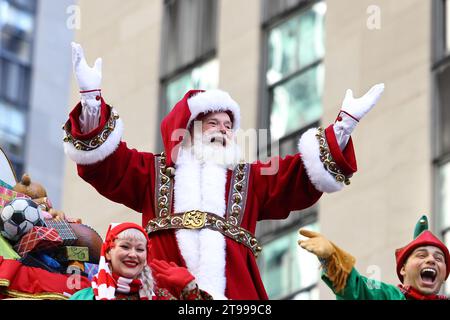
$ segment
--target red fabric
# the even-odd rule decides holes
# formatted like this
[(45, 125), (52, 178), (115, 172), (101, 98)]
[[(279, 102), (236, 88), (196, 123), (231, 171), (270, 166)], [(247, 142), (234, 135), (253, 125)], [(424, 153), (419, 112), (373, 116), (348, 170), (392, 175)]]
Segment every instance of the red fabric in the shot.
[(65, 293), (73, 294), (77, 291), (85, 288), (90, 287), (90, 282), (86, 277), (79, 275), (76, 280), (79, 280), (79, 287), (71, 288), (71, 284), (77, 282), (72, 280), (75, 275), (65, 275), (56, 273), (52, 273), (39, 268), (29, 267), (22, 264), (16, 260), (4, 259), (0, 255), (0, 281), (5, 280), (9, 281), (9, 286), (2, 285), (5, 289), (24, 294), (32, 295), (37, 297), (44, 294), (57, 294), (62, 295)]
[(444, 295), (434, 295), (436, 294), (425, 295), (420, 292), (414, 288), (410, 286), (404, 286), (401, 284), (397, 286), (402, 292), (407, 300), (448, 300), (448, 297)]
[[(314, 204), (320, 197), (322, 193), (315, 189), (308, 177), (300, 155), (296, 154), (282, 159), (278, 157), (274, 158), (268, 163), (255, 162), (251, 166), (251, 170), (246, 207), (242, 221), (241, 226), (254, 234), (258, 220), (273, 219), (283, 219), (289, 216), (290, 212), (304, 209)], [(134, 149), (129, 149), (125, 143), (121, 142), (115, 152), (109, 156), (103, 161), (92, 165), (78, 166), (78, 174), (101, 194), (111, 200), (122, 204), (142, 214), (142, 225), (145, 226), (149, 220), (155, 217), (154, 207), (155, 177), (154, 161), (155, 157), (152, 153), (139, 152)], [(267, 295), (263, 285), (255, 258), (251, 251), (244, 246), (226, 237), (226, 267), (225, 272), (227, 280), (225, 295), (231, 299), (268, 299)], [(152, 248), (149, 262), (153, 258), (162, 260), (171, 261), (180, 266), (187, 267), (179, 250), (174, 230), (167, 230), (151, 235)], [(349, 163), (356, 163), (352, 146), (345, 149), (343, 154), (331, 144), (333, 156), (344, 159)], [(274, 174), (264, 175), (264, 169), (278, 168)], [(167, 136), (163, 136), (166, 150), (174, 146), (167, 141)], [(229, 190), (231, 175), (229, 170), (226, 190)], [(163, 121), (162, 128), (163, 133), (167, 133), (166, 126), (170, 125)], [(175, 120), (180, 122), (188, 120), (184, 118)], [(191, 90), (182, 100), (187, 100)]]
[(183, 132), (177, 132), (174, 130), (181, 129), (186, 129), (191, 115), (187, 100), (193, 95), (199, 92), (203, 92), (205, 90), (189, 90), (185, 95), (174, 107), (169, 114), (165, 117), (161, 123), (161, 134), (166, 154), (166, 162), (168, 166), (173, 166), (176, 159), (173, 159), (178, 153), (177, 145), (182, 141)]
[(169, 263), (163, 260), (153, 259), (150, 265), (152, 270), (152, 274), (156, 281), (158, 288), (164, 288), (169, 289), (174, 296), (180, 296), (182, 291), (189, 283), (196, 278), (184, 267), (180, 267), (173, 262)]
[(423, 246), (434, 246), (440, 248), (444, 254), (446, 265), (446, 279), (448, 278), (450, 271), (450, 256), (449, 251), (445, 244), (441, 241), (428, 230), (422, 232), (419, 236), (403, 248), (397, 249), (395, 253), (396, 257), (397, 267), (397, 274), (401, 282), (403, 283), (403, 276), (399, 273), (405, 263), (410, 254), (417, 248)]
[(356, 159), (354, 155), (354, 149), (352, 140), (351, 136), (344, 150), (342, 152), (338, 143), (334, 132), (333, 125), (331, 125), (325, 129), (325, 134), (330, 150), (332, 156), (339, 168), (341, 169), (345, 176), (350, 176), (357, 171), (357, 166)]
[(74, 138), (80, 140), (88, 140), (97, 135), (101, 132), (109, 119), (111, 110), (106, 105), (105, 101), (101, 97), (100, 119), (98, 127), (92, 130), (91, 132), (83, 134), (80, 129), (79, 118), (81, 114), (82, 109), (81, 102), (76, 105), (76, 106), (72, 111), (69, 116), (69, 120), (71, 125), (71, 133)]

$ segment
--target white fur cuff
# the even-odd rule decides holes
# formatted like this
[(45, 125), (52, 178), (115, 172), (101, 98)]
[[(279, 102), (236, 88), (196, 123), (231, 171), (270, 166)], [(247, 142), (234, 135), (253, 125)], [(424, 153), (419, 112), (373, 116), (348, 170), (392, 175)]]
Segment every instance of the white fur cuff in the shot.
[(123, 131), (124, 129), (123, 122), (120, 118), (116, 120), (115, 127), (105, 142), (101, 146), (96, 149), (91, 151), (87, 151), (77, 150), (72, 144), (68, 142), (64, 142), (64, 150), (67, 155), (71, 159), (76, 163), (80, 165), (87, 165), (96, 163), (102, 161), (110, 155), (117, 149), (122, 137)]
[(320, 159), (319, 148), (319, 144), (315, 135), (318, 129), (314, 128), (304, 133), (301, 137), (298, 144), (298, 149), (301, 154), (303, 163), (306, 169), (306, 171), (310, 180), (318, 191), (330, 193), (340, 191), (344, 185), (336, 181), (332, 175), (325, 169)]

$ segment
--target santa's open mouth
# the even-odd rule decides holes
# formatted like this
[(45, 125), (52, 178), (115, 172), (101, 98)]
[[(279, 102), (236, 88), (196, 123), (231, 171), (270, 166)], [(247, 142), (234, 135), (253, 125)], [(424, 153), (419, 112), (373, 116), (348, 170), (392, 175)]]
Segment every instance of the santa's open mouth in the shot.
[(215, 136), (211, 138), (210, 142), (213, 143), (221, 144), (224, 148), (226, 145), (226, 139), (220, 136)]
[(437, 271), (435, 269), (431, 268), (423, 268), (425, 269), (421, 270), (420, 274), (422, 281), (426, 284), (433, 284), (435, 280), (437, 275)]

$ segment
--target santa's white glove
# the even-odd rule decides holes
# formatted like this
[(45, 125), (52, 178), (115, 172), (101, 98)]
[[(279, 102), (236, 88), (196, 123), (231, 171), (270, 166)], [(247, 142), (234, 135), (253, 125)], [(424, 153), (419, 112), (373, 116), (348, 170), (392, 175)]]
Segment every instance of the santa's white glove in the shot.
[(352, 90), (348, 89), (345, 95), (340, 112), (333, 126), (335, 134), (341, 150), (344, 149), (353, 131), (358, 123), (375, 105), (381, 96), (385, 86), (381, 83), (374, 86), (363, 96), (359, 98), (354, 98)]
[(74, 72), (80, 91), (81, 97), (82, 111), (79, 119), (80, 121), (80, 128), (82, 133), (86, 133), (94, 129), (98, 126), (100, 115), (99, 109), (101, 104), (101, 91), (102, 69), (102, 58), (97, 58), (92, 69), (87, 63), (84, 54), (83, 49), (79, 43), (72, 42), (72, 59)]

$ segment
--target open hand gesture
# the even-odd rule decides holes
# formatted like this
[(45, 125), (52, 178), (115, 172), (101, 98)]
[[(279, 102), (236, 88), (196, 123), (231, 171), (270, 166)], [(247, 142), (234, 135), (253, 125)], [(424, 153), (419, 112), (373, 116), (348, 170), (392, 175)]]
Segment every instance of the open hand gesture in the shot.
[(102, 77), (102, 58), (97, 58), (92, 68), (88, 65), (85, 58), (83, 49), (80, 44), (73, 42), (71, 43), (72, 49), (72, 58), (73, 68), (78, 84), (80, 91), (86, 91), (100, 89)]
[(327, 259), (333, 254), (335, 250), (331, 242), (321, 235), (320, 233), (311, 231), (304, 229), (300, 229), (299, 232), (302, 235), (310, 239), (304, 240), (299, 240), (298, 243), (301, 247), (310, 252), (316, 255), (317, 257)]
[(349, 114), (357, 120), (361, 120), (375, 105), (381, 96), (383, 92), (385, 87), (383, 83), (381, 83), (373, 86), (366, 94), (359, 98), (354, 98), (352, 90), (350, 89), (347, 90), (342, 105), (341, 110)]

